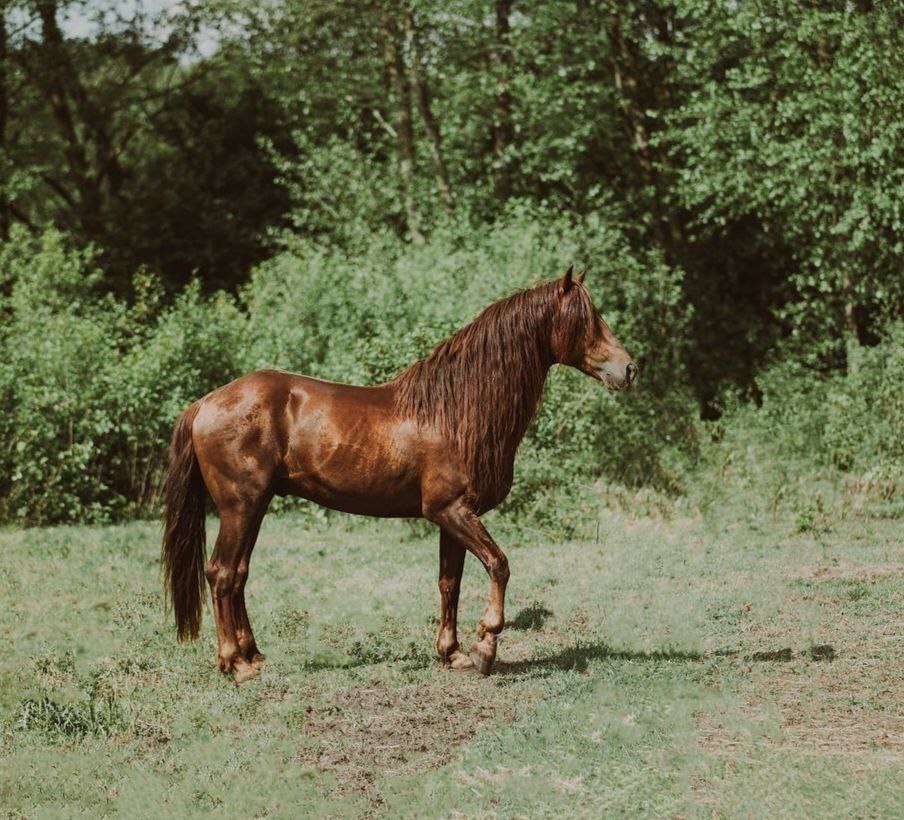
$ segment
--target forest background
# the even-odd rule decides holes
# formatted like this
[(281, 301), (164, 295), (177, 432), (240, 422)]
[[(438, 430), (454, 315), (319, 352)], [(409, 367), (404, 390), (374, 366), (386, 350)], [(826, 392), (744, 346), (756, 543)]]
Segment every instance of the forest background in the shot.
[(194, 4), (6, 1), (0, 23), (0, 520), (20, 524), (109, 521), (154, 515), (172, 421), (187, 404), (214, 387), (258, 366), (278, 366), (333, 380), (372, 384), (389, 378), (497, 298), (561, 272), (567, 264), (591, 265), (588, 283), (599, 307), (641, 366), (640, 389), (614, 397), (573, 373), (556, 372), (520, 458), (508, 518), (547, 532), (570, 533), (601, 499), (631, 505), (714, 507), (729, 493), (747, 498), (751, 514), (787, 512), (806, 530), (832, 511), (864, 507), (899, 516), (904, 441), (904, 10), (898, 3), (689, 0), (331, 2), (206, 0)]

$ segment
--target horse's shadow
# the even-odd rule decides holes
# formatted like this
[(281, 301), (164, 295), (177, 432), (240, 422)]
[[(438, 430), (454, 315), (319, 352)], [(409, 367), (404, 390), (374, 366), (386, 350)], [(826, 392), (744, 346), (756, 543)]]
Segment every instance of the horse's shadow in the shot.
[[(499, 658), (493, 666), (492, 676), (515, 679), (522, 677), (546, 677), (558, 671), (585, 672), (593, 662), (600, 661), (661, 662), (665, 661), (688, 662), (699, 662), (705, 658), (704, 653), (674, 649), (647, 651), (615, 648), (603, 641), (589, 643), (580, 643), (565, 647), (552, 654), (516, 661), (509, 661)], [(333, 669), (352, 669), (387, 662), (400, 665), (408, 671), (426, 669), (440, 663), (434, 656), (419, 652), (414, 654), (404, 653), (382, 657), (378, 660), (367, 658), (353, 658), (342, 661), (330, 658), (311, 658), (304, 661), (304, 668), (310, 671)]]
[(615, 648), (603, 641), (589, 643), (580, 643), (566, 647), (553, 654), (516, 661), (497, 660), (492, 674), (502, 677), (540, 676), (544, 677), (559, 671), (572, 671), (583, 672), (587, 670), (591, 663), (599, 661), (661, 662), (665, 661), (688, 662), (700, 662), (706, 656), (701, 652), (670, 649), (647, 651)]
[[(492, 677), (513, 680), (529, 677), (544, 678), (561, 671), (586, 672), (592, 663), (604, 661), (618, 662), (683, 663), (697, 663), (714, 658), (742, 659), (746, 662), (768, 662), (791, 661), (795, 656), (789, 648), (743, 654), (741, 649), (726, 648), (705, 652), (672, 648), (648, 651), (620, 648), (616, 648), (604, 641), (578, 643), (563, 647), (552, 653), (516, 661), (508, 661), (499, 657), (493, 667)], [(425, 652), (409, 651), (382, 657), (378, 660), (367, 657), (338, 661), (331, 659), (308, 659), (303, 663), (306, 670), (348, 669), (388, 662), (399, 665), (408, 672), (420, 670), (439, 665), (438, 659)], [(835, 659), (835, 650), (830, 645), (812, 647), (808, 658), (817, 661)]]

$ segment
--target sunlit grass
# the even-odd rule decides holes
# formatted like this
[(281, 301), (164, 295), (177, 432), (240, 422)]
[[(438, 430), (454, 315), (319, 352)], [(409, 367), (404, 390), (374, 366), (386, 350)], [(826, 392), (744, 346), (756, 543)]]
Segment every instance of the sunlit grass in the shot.
[[(904, 645), (900, 607), (904, 573), (898, 521), (850, 517), (817, 531), (800, 532), (794, 521), (718, 516), (718, 525), (693, 517), (639, 518), (608, 514), (587, 526), (589, 540), (555, 543), (518, 536), (517, 546), (500, 537), (510, 556), (509, 619), (494, 675), (487, 679), (442, 669), (431, 656), (437, 599), (437, 541), (396, 522), (313, 521), (288, 515), (267, 518), (252, 564), (248, 603), (259, 643), (268, 658), (262, 679), (237, 689), (216, 670), (209, 612), (200, 642), (178, 645), (161, 601), (158, 566), (159, 530), (155, 524), (0, 531), (0, 624), (9, 644), (0, 658), (0, 803), (10, 814), (179, 815), (209, 812), (258, 816), (385, 813), (411, 816), (510, 815), (900, 815), (904, 809)], [(463, 587), (460, 636), (469, 643), (488, 590), (483, 570), (469, 558)]]

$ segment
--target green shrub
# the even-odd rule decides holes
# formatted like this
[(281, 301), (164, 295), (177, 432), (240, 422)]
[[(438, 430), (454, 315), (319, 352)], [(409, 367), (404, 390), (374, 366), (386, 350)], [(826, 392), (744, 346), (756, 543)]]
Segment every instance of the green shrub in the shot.
[(128, 347), (104, 373), (110, 411), (115, 420), (105, 445), (111, 481), (124, 492), (138, 513), (153, 504), (166, 465), (167, 447), (175, 419), (187, 406), (214, 388), (240, 375), (245, 321), (232, 300), (222, 294), (208, 300), (202, 299), (197, 286), (192, 284), (151, 326), (137, 329), (128, 341)]
[(819, 530), (832, 512), (829, 501), (835, 499), (834, 509), (851, 502), (851, 495), (867, 496), (866, 501), (880, 501), (883, 508), (900, 493), (904, 464), (904, 324), (892, 323), (880, 345), (859, 349), (856, 363), (849, 373), (822, 374), (789, 357), (761, 373), (758, 380), (763, 395), (761, 408), (734, 402), (721, 421), (701, 426), (701, 438), (709, 441), (692, 475), (686, 477), (686, 484), (695, 486), (695, 498), (706, 507), (717, 508), (729, 496), (745, 505), (751, 515), (774, 513), (784, 507), (793, 515), (798, 531)]
[(299, 240), (288, 242), (284, 250), (257, 269), (237, 302), (223, 293), (205, 299), (192, 285), (165, 308), (160, 284), (146, 272), (137, 273), (130, 303), (97, 294), (93, 253), (69, 249), (62, 235), (52, 231), (37, 239), (18, 231), (0, 253), (0, 280), (3, 284), (0, 386), (3, 390), (2, 517), (26, 523), (108, 520), (153, 511), (174, 419), (189, 403), (242, 373), (264, 366), (277, 366), (333, 380), (366, 384), (382, 383), (423, 355), (493, 301), (539, 280), (554, 277), (571, 261), (595, 263), (587, 283), (606, 318), (642, 365), (641, 390), (616, 397), (575, 372), (553, 371), (537, 422), (529, 431), (519, 462), (510, 507), (541, 526), (561, 526), (560, 514), (548, 498), (559, 486), (588, 486), (597, 475), (634, 486), (649, 484), (671, 491), (679, 488), (671, 454), (694, 448), (693, 402), (683, 386), (681, 341), (687, 317), (680, 300), (680, 276), (654, 255), (634, 252), (614, 222), (599, 215), (577, 221), (514, 209), (508, 219), (466, 235), (451, 226), (420, 247), (377, 236), (355, 259)]
[(238, 373), (235, 362), (244, 327), (240, 314), (228, 299), (201, 300), (196, 288), (191, 288), (163, 313), (148, 310), (148, 281), (139, 279), (139, 297), (132, 307), (93, 291), (101, 275), (93, 266), (93, 253), (69, 250), (61, 234), (51, 231), (36, 239), (18, 231), (0, 252), (0, 279), (7, 294), (0, 305), (4, 318), (0, 347), (0, 390), (4, 404), (0, 432), (0, 510), (4, 518), (30, 524), (81, 520), (103, 521), (142, 511), (153, 498), (165, 460), (166, 446), (175, 416), (195, 398)]
[(835, 381), (827, 396), (824, 438), (825, 447), (818, 451), (835, 466), (843, 470), (863, 473), (875, 469), (904, 473), (904, 321), (891, 325), (882, 343), (874, 347), (860, 349), (852, 373)]
[(726, 397), (727, 414), (717, 423), (698, 423), (683, 364), (688, 314), (682, 306), (680, 274), (652, 254), (634, 252), (615, 223), (601, 215), (575, 221), (514, 209), (508, 219), (463, 236), (450, 226), (421, 247), (376, 237), (355, 259), (305, 242), (292, 242), (257, 270), (237, 301), (223, 293), (204, 298), (193, 284), (165, 308), (161, 285), (145, 271), (136, 275), (130, 303), (96, 292), (101, 277), (92, 252), (69, 249), (62, 234), (51, 231), (37, 238), (16, 231), (0, 252), (0, 516), (24, 523), (100, 521), (154, 512), (173, 421), (189, 403), (238, 375), (261, 366), (277, 366), (339, 381), (373, 384), (389, 380), (496, 299), (558, 273), (570, 261), (595, 263), (587, 282), (602, 312), (642, 367), (638, 390), (615, 395), (571, 369), (554, 368), (538, 416), (519, 453), (515, 483), (506, 507), (515, 526), (573, 534), (599, 506), (594, 481), (673, 494), (688, 490), (706, 507), (723, 503), (727, 490), (744, 500), (751, 514), (787, 507), (810, 530), (828, 515), (823, 496), (843, 473), (858, 487), (879, 487), (883, 499), (895, 496), (904, 461), (904, 324), (892, 325), (881, 345), (861, 349), (850, 373), (825, 376), (790, 355), (759, 374), (761, 408)]

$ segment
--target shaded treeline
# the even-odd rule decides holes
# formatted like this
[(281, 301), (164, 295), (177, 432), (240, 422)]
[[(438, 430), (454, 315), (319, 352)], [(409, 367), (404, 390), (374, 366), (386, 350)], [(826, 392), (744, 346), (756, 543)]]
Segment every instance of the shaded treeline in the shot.
[[(726, 391), (758, 397), (757, 374), (779, 349), (826, 370), (854, 367), (858, 345), (875, 343), (889, 319), (901, 315), (904, 286), (902, 190), (904, 183), (904, 13), (895, 3), (692, 0), (542, 0), (528, 4), (519, 0), (283, 0), (270, 4), (207, 0), (154, 16), (116, 2), (6, 1), (0, 23), (0, 232), (19, 222), (38, 234), (50, 223), (65, 231), (75, 247), (99, 247), (104, 289), (128, 296), (135, 271), (147, 267), (173, 293), (197, 276), (206, 291), (239, 289), (255, 266), (281, 247), (286, 231), (354, 256), (380, 235), (419, 245), (450, 226), (466, 245), (469, 231), (527, 206), (536, 219), (603, 214), (634, 249), (650, 250), (680, 277), (682, 297), (691, 314), (682, 348), (684, 371), (705, 416), (718, 415)], [(587, 260), (604, 269), (612, 260)]]

